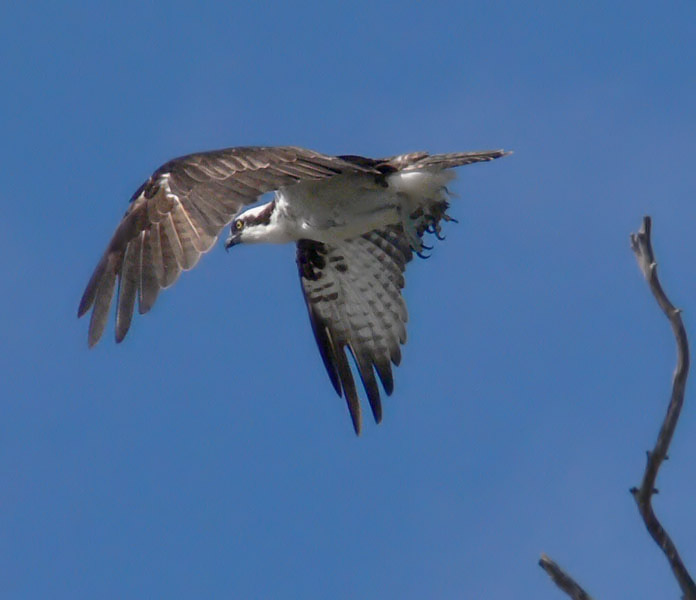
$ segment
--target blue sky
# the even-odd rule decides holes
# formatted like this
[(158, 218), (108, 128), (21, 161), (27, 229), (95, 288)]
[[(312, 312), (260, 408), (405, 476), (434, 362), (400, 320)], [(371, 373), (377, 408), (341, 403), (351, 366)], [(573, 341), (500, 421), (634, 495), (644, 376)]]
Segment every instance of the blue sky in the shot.
[[(664, 284), (692, 332), (696, 310), (696, 178), (693, 167), (696, 94), (696, 4), (681, 1), (593, 3), (268, 3), (28, 3), (0, 9), (0, 112), (3, 218), (0, 222), (4, 292), (0, 297), (4, 351), (0, 356), (0, 585), (6, 598), (440, 598), (561, 597), (535, 562), (544, 550), (599, 597), (677, 597), (678, 591), (664, 559), (643, 528), (628, 489), (639, 481), (666, 405), (675, 355), (671, 334), (641, 278), (627, 241), (645, 213), (654, 217), (654, 241)], [(420, 149), (438, 152), (502, 147), (516, 152), (503, 160), (461, 169), (446, 242), (438, 244), (431, 260), (410, 263), (405, 294), (410, 310), (409, 341), (380, 427), (366, 419), (363, 436), (355, 438), (344, 403), (335, 396), (311, 336), (290, 246), (214, 249), (115, 345), (110, 331), (92, 352), (86, 348), (87, 321), (74, 318), (80, 295), (132, 193), (154, 168), (171, 157), (198, 150), (245, 144), (295, 144), (326, 152), (379, 156)], [(692, 571), (696, 573), (696, 402), (689, 396), (654, 503)]]

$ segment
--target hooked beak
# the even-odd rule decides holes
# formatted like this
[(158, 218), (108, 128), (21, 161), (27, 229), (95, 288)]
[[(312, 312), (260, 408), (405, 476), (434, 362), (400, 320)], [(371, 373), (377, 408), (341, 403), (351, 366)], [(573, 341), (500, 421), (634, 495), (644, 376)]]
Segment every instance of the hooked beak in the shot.
[(237, 244), (241, 243), (241, 236), (240, 232), (233, 231), (228, 237), (225, 242), (225, 249), (229, 251), (230, 248)]

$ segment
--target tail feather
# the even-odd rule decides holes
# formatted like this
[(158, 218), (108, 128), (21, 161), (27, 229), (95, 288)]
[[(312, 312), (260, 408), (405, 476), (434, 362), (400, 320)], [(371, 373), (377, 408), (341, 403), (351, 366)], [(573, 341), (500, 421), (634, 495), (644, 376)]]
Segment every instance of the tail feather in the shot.
[(429, 168), (448, 169), (474, 163), (490, 161), (511, 154), (511, 152), (506, 151), (502, 150), (492, 150), (468, 152), (461, 152), (420, 156), (413, 161), (406, 164), (404, 168), (409, 170), (414, 169)]
[(490, 150), (467, 152), (461, 152), (431, 155), (425, 151), (407, 153), (384, 158), (375, 159), (354, 155), (342, 155), (337, 157), (344, 161), (364, 167), (372, 168), (386, 175), (403, 170), (411, 170), (423, 168), (446, 169), (473, 163), (490, 161), (513, 153), (502, 150)]

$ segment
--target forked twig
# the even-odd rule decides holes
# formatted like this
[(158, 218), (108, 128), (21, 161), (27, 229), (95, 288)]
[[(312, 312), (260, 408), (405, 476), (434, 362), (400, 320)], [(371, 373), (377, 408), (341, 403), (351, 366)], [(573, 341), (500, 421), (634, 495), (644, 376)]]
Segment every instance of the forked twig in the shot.
[(696, 600), (696, 586), (681, 559), (673, 542), (656, 517), (652, 505), (652, 495), (656, 493), (655, 484), (659, 468), (666, 457), (678, 420), (684, 400), (685, 387), (689, 368), (689, 350), (686, 332), (682, 321), (680, 309), (675, 308), (664, 292), (657, 276), (657, 267), (651, 243), (651, 218), (645, 216), (640, 232), (631, 234), (631, 246), (640, 267), (658, 304), (669, 320), (676, 339), (677, 347), (677, 364), (673, 378), (672, 394), (665, 419), (660, 430), (656, 444), (652, 452), (648, 452), (647, 463), (640, 488), (632, 488), (631, 492), (648, 531), (666, 556), (686, 600)]
[(558, 587), (574, 600), (592, 600), (591, 596), (553, 561), (546, 554), (542, 554), (540, 559), (539, 564), (547, 573)]

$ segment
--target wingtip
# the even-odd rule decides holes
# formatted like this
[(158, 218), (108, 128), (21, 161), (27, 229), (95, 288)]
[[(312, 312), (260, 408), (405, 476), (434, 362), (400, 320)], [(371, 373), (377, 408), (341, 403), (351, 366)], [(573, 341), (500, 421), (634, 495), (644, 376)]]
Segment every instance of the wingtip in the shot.
[(357, 396), (353, 391), (352, 395), (346, 392), (346, 398), (352, 423), (356, 436), (360, 437), (362, 424), (362, 411)]
[(357, 415), (357, 419), (353, 418), (352, 421), (353, 426), (355, 434), (359, 438), (361, 434), (361, 420), (360, 415)]
[(77, 312), (77, 317), (78, 319), (84, 316), (88, 311), (93, 303), (93, 299), (88, 299), (86, 290), (80, 301)]

